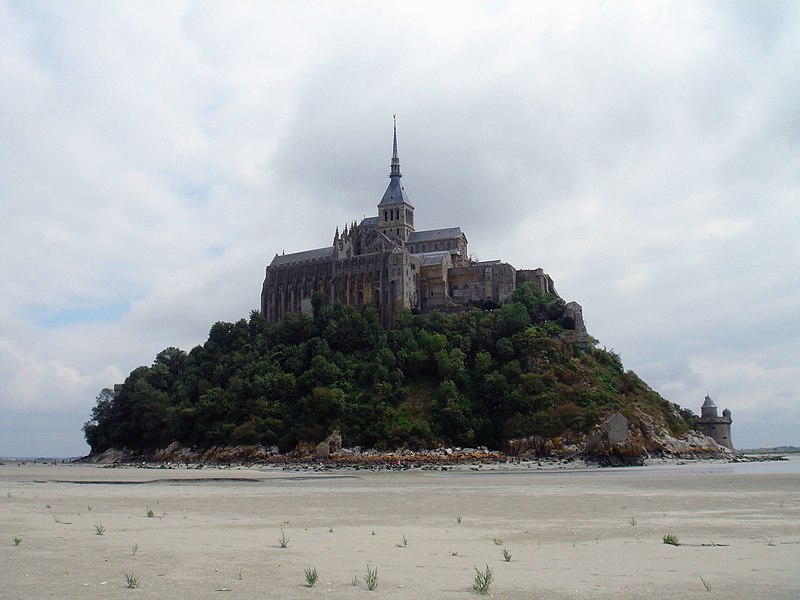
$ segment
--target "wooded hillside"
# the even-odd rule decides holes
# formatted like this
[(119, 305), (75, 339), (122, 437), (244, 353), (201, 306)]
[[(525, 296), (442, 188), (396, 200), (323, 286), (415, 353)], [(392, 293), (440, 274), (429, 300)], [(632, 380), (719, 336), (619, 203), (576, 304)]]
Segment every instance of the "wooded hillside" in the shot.
[(374, 310), (327, 304), (323, 296), (314, 297), (314, 318), (291, 313), (278, 325), (270, 324), (258, 311), (235, 323), (217, 322), (211, 328), (207, 341), (188, 352), (169, 347), (158, 354), (152, 365), (134, 369), (116, 394), (107, 388), (101, 392), (83, 431), (94, 455), (112, 447), (147, 452), (176, 441), (184, 447), (207, 448), (213, 445), (275, 444), (285, 453), (302, 442), (317, 443), (334, 430), (340, 430), (344, 445), (384, 449), (398, 447), (481, 446), (502, 450), (509, 439), (534, 435), (548, 437), (589, 431), (611, 412), (620, 412), (631, 419), (644, 411), (677, 436), (696, 426), (696, 416), (661, 398), (631, 371), (625, 372), (619, 356), (577, 336), (563, 318), (563, 300), (525, 284), (515, 291), (509, 303), (492, 310), (475, 309), (455, 315), (402, 313), (393, 329), (383, 329)]

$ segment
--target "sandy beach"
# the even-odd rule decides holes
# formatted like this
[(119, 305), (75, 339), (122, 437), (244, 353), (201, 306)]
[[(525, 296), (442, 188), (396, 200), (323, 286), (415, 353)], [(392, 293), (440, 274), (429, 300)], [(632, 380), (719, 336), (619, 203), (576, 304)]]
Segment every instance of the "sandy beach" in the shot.
[[(6, 464), (0, 470), (0, 597), (100, 599), (129, 598), (299, 599), (328, 598), (456, 599), (480, 597), (472, 589), (476, 567), (494, 571), (489, 596), (496, 598), (800, 598), (800, 469), (782, 466), (705, 463), (622, 469), (566, 470), (546, 469), (371, 472), (344, 470), (322, 473), (253, 468), (157, 469), (115, 468), (81, 465)], [(307, 588), (303, 569), (314, 566), (320, 576), (315, 586)], [(364, 580), (368, 567), (377, 569), (377, 588), (370, 592)], [(126, 573), (138, 579), (138, 589), (126, 588)], [(680, 546), (663, 544), (665, 534), (677, 536)], [(285, 549), (279, 546), (282, 529), (289, 543)]]

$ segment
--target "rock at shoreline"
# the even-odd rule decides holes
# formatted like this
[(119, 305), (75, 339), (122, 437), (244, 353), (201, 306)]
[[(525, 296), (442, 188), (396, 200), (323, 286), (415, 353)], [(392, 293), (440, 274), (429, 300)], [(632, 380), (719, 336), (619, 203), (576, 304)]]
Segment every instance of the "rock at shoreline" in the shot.
[(614, 413), (589, 434), (566, 434), (555, 437), (533, 436), (510, 440), (504, 452), (481, 448), (442, 448), (422, 450), (399, 449), (389, 451), (355, 448), (343, 448), (341, 434), (336, 430), (320, 443), (300, 442), (294, 452), (281, 454), (276, 446), (249, 445), (239, 446), (214, 446), (204, 451), (182, 447), (177, 441), (155, 452), (137, 453), (121, 449), (110, 449), (100, 454), (86, 457), (83, 461), (98, 464), (141, 463), (148, 462), (167, 464), (298, 464), (314, 462), (343, 466), (354, 465), (421, 466), (428, 465), (497, 463), (544, 458), (559, 461), (582, 460), (602, 466), (642, 465), (646, 459), (655, 457), (688, 459), (705, 458), (732, 458), (736, 455), (730, 450), (719, 445), (711, 438), (692, 430), (678, 438), (671, 436), (665, 427), (661, 426), (646, 414), (639, 414), (632, 423), (620, 413)]

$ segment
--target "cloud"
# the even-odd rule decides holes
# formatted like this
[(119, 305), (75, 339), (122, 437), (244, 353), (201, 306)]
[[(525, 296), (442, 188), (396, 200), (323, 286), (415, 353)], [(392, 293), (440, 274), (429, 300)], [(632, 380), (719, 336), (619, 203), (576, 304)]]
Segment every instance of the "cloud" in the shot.
[[(800, 123), (793, 91), (799, 87), (800, 11), (794, 3), (490, 3), (431, 3), (320, 5), (316, 3), (173, 3), (161, 6), (126, 3), (87, 7), (62, 3), (6, 3), (0, 6), (0, 182), (0, 288), (0, 408), (4, 422), (41, 421), (23, 436), (11, 427), (0, 436), (0, 454), (84, 453), (80, 430), (98, 393), (169, 345), (191, 349), (217, 320), (237, 320), (257, 308), (264, 268), (275, 253), (329, 245), (335, 227), (373, 213), (387, 183), (392, 114), (397, 112), (403, 177), (421, 228), (461, 226), (479, 258), (502, 258), (521, 268), (542, 266), (553, 276), (560, 294), (581, 303), (591, 332), (667, 398), (698, 411), (705, 390), (733, 411), (736, 444), (797, 443), (794, 334), (800, 324), (796, 230), (800, 220)], [(775, 423), (767, 408), (779, 406), (788, 418)]]

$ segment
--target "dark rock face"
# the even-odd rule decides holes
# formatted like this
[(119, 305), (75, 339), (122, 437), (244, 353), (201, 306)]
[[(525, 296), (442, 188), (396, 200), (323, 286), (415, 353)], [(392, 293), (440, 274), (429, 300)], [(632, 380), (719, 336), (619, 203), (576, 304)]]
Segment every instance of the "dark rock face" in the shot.
[(632, 456), (608, 454), (598, 459), (597, 464), (602, 467), (615, 467), (638, 466), (643, 466), (645, 462), (645, 458), (641, 455), (637, 456)]

